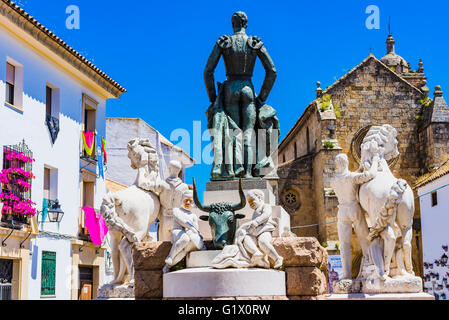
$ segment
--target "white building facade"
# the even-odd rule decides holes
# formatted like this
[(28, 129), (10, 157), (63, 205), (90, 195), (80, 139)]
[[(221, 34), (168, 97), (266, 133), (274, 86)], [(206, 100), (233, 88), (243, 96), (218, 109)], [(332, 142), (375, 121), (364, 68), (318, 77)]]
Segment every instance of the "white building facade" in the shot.
[(424, 291), (435, 295), (436, 299), (445, 300), (449, 300), (449, 269), (448, 258), (449, 254), (448, 250), (449, 242), (449, 160), (432, 173), (425, 176), (418, 180), (417, 187), (421, 213), (422, 242), (423, 248), (424, 280)]
[[(1, 1), (0, 6), (0, 146), (13, 146), (23, 141), (33, 154), (32, 172), (36, 178), (32, 180), (31, 199), (40, 213), (19, 229), (14, 231), (5, 221), (0, 229), (0, 238), (4, 238), (13, 230), (4, 247), (0, 248), (0, 266), (9, 264), (13, 259), (11, 299), (77, 299), (86, 291), (84, 298), (95, 298), (97, 288), (104, 282), (104, 247), (93, 245), (85, 231), (81, 207), (88, 206), (98, 209), (106, 192), (105, 180), (99, 177), (95, 151), (89, 158), (84, 155), (82, 141), (82, 131), (96, 131), (98, 136), (106, 138), (106, 99), (118, 98), (125, 90), (21, 9), (9, 1)], [(50, 222), (44, 212), (44, 199), (58, 200), (64, 214), (61, 222)], [(48, 122), (59, 130), (56, 136), (51, 134)], [(0, 162), (5, 166), (5, 153), (0, 151)]]

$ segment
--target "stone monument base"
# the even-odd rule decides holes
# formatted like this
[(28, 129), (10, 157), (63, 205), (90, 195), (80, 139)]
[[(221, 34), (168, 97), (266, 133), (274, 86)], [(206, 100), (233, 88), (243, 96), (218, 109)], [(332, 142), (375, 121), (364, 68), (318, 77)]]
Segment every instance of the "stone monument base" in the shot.
[(286, 296), (285, 276), (285, 272), (271, 269), (247, 268), (237, 269), (233, 268), (227, 269), (199, 268), (190, 268), (164, 274), (163, 277), (163, 298), (178, 298), (187, 297), (191, 298), (208, 297), (228, 297), (273, 296)]
[(106, 284), (104, 285), (98, 289), (97, 300), (104, 300), (111, 299), (109, 300), (117, 299), (124, 300), (122, 299), (127, 299), (134, 300), (134, 287), (133, 287), (126, 285), (116, 285)]
[[(327, 290), (327, 282), (325, 274), (328, 263), (327, 251), (320, 245), (316, 238), (308, 237), (283, 237), (274, 239), (273, 244), (276, 250), (284, 259), (283, 267), (284, 271), (261, 269), (241, 269), (231, 269), (189, 268), (167, 273), (162, 272), (166, 258), (172, 246), (171, 242), (141, 242), (133, 244), (133, 256), (135, 272), (135, 300), (148, 299), (209, 299), (213, 300), (218, 299), (246, 300), (253, 299), (282, 300), (322, 300)], [(202, 297), (197, 296), (187, 297), (181, 297), (176, 292), (171, 294), (162, 292), (179, 286), (176, 277), (184, 278), (190, 282), (192, 278), (197, 277), (197, 281), (193, 284), (203, 291), (197, 295), (204, 295), (206, 286), (217, 295), (217, 288), (223, 288), (227, 282), (236, 283), (235, 277), (245, 276), (245, 280), (238, 283), (240, 287), (247, 287), (247, 275), (251, 275), (252, 279), (248, 283), (252, 285), (253, 290), (257, 285), (262, 287), (254, 293), (236, 291), (231, 294), (227, 291), (221, 293), (228, 296)], [(193, 266), (208, 265), (220, 251), (209, 250), (190, 253), (187, 258), (186, 265)], [(277, 289), (271, 287), (269, 277), (275, 281)], [(202, 278), (198, 279), (201, 274), (205, 277), (209, 277), (209, 283)], [(254, 278), (258, 279), (259, 283), (254, 283)], [(198, 280), (204, 283), (198, 286)], [(283, 277), (283, 282), (278, 280)], [(217, 276), (211, 277), (212, 273)], [(268, 287), (269, 291), (262, 286)], [(282, 284), (282, 288), (277, 287)]]
[(332, 294), (324, 295), (324, 300), (435, 300), (435, 297), (431, 295), (426, 293), (421, 292), (419, 293), (385, 293), (369, 294), (361, 293), (339, 294)]
[(186, 267), (188, 268), (192, 268), (211, 267), (212, 265), (212, 261), (216, 256), (222, 252), (222, 250), (204, 250), (202, 251), (193, 251), (188, 253), (186, 259)]
[(333, 293), (338, 294), (367, 293), (371, 294), (390, 293), (421, 293), (423, 285), (421, 277), (413, 276), (396, 276), (385, 280), (375, 279), (347, 280), (341, 280), (333, 282)]

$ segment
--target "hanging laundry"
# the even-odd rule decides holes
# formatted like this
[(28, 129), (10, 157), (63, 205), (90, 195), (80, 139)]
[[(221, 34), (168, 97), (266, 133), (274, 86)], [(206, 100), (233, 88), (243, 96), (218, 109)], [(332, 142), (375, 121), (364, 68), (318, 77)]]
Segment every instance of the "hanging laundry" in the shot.
[(94, 141), (95, 139), (94, 132), (88, 131), (84, 132), (82, 132), (83, 142), (84, 148), (88, 156), (91, 156), (94, 149)]
[(103, 138), (101, 138), (102, 150), (104, 157), (104, 164), (107, 164), (107, 160), (106, 147), (106, 140)]
[[(97, 156), (98, 172), (99, 170), (98, 174), (103, 180), (104, 178), (103, 161), (102, 152), (102, 148), (98, 142), (97, 145)], [(96, 140), (99, 141), (97, 132), (96, 135)]]
[(108, 232), (108, 228), (103, 218), (99, 212), (97, 213), (93, 208), (89, 207), (81, 207), (85, 214), (85, 225), (88, 230), (90, 234), (91, 241), (96, 245), (101, 245), (105, 237)]

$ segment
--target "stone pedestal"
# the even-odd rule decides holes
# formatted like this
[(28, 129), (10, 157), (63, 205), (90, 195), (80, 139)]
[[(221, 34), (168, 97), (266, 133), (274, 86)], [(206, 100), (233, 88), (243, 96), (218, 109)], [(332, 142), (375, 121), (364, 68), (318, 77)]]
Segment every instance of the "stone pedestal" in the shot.
[(134, 288), (127, 285), (116, 285), (106, 284), (104, 285), (98, 289), (97, 300), (109, 300), (118, 299), (122, 300), (125, 299), (134, 300)]
[(435, 297), (429, 294), (421, 292), (422, 293), (387, 293), (369, 294), (361, 293), (339, 294), (333, 294), (325, 295), (324, 298), (326, 300), (435, 300)]
[[(273, 219), (279, 224), (273, 233), (273, 237), (287, 236), (291, 233), (290, 226), (290, 215), (280, 206), (276, 204), (276, 190), (273, 189), (273, 184), (276, 188), (275, 180), (257, 179), (247, 179), (242, 181), (242, 187), (246, 197), (249, 190), (256, 189), (263, 191), (265, 198), (265, 203), (272, 205), (272, 213)], [(214, 181), (206, 183), (206, 190), (203, 194), (203, 202), (205, 206), (213, 203), (223, 202), (238, 203), (240, 199), (238, 191), (239, 180), (232, 180), (228, 181)], [(205, 240), (211, 240), (212, 238), (210, 228), (208, 222), (206, 221), (199, 220), (199, 229)], [(246, 217), (237, 221), (239, 226), (246, 222), (251, 220), (254, 210), (250, 208), (248, 204), (244, 208), (238, 211), (239, 214), (244, 214)], [(206, 215), (207, 213), (201, 211), (196, 208), (193, 210), (197, 216)]]
[(347, 280), (334, 281), (333, 285), (334, 293), (337, 294), (362, 293), (421, 293), (423, 288), (422, 279), (416, 276), (396, 276), (385, 280), (375, 279)]
[[(186, 265), (191, 267), (182, 270), (163, 274), (164, 261), (170, 250), (172, 244), (168, 242), (143, 242), (133, 244), (133, 256), (135, 272), (135, 299), (189, 299), (189, 297), (180, 297), (180, 293), (173, 293), (173, 283), (180, 283), (185, 280), (187, 284), (209, 279), (210, 284), (203, 284), (194, 290), (203, 290), (201, 295), (211, 292), (215, 292), (215, 296), (203, 297), (197, 297), (198, 291), (184, 291), (183, 296), (194, 294), (190, 298), (218, 299), (222, 298), (231, 299), (272, 299), (309, 300), (324, 299), (324, 295), (327, 291), (327, 282), (325, 274), (327, 267), (328, 259), (326, 250), (320, 245), (316, 238), (310, 237), (284, 237), (274, 239), (273, 245), (278, 253), (284, 258), (283, 271), (268, 269), (215, 269), (207, 268), (213, 259), (220, 251), (212, 250), (191, 252), (187, 258)], [(237, 283), (241, 287), (250, 286), (252, 291), (236, 287), (232, 294), (225, 286), (226, 283)], [(280, 287), (282, 277), (283, 292)], [(228, 296), (217, 296), (219, 294), (228, 294)], [(260, 284), (267, 288), (259, 288)]]
[(170, 298), (226, 297), (277, 296), (286, 296), (285, 276), (285, 272), (271, 269), (246, 268), (238, 269), (233, 268), (227, 269), (199, 268), (188, 268), (183, 270), (167, 273), (163, 275), (163, 298)]

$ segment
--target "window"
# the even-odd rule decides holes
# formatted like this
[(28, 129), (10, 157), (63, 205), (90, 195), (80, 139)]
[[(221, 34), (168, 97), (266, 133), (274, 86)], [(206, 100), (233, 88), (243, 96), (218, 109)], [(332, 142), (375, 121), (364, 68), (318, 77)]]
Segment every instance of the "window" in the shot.
[(81, 191), (81, 200), (80, 216), (79, 233), (79, 237), (83, 240), (90, 241), (89, 232), (85, 225), (85, 214), (81, 207), (88, 207), (95, 208), (95, 182), (96, 176), (84, 171), (82, 174)]
[(13, 269), (13, 260), (7, 259), (0, 259), (0, 300), (11, 300), (12, 298), (12, 289)]
[(57, 118), (59, 118), (59, 114), (60, 94), (60, 89), (55, 86), (47, 82), (46, 87), (46, 114), (47, 116), (51, 116)]
[(436, 206), (438, 204), (437, 191), (435, 191), (431, 193), (431, 201), (432, 207)]
[[(83, 94), (83, 128), (84, 132), (90, 131), (95, 133), (96, 129), (96, 112), (98, 103), (87, 95)], [(91, 156), (93, 158), (95, 158), (96, 151), (94, 146)], [(83, 151), (83, 155), (86, 155), (85, 151)]]
[(12, 105), (14, 105), (14, 95), (15, 75), (15, 67), (9, 63), (7, 63), (7, 66), (6, 71), (7, 69), (6, 78), (6, 102)]
[(42, 209), (43, 213), (41, 216), (41, 221), (45, 221), (47, 215), (49, 203), (50, 200), (55, 201), (58, 197), (57, 191), (58, 183), (58, 170), (54, 168), (51, 168), (45, 165), (44, 169), (44, 173), (43, 194), (43, 207)]
[(51, 88), (48, 86), (46, 86), (46, 113), (47, 115), (51, 115), (52, 113), (52, 88)]
[(297, 143), (295, 140), (294, 145), (294, 158), (296, 159), (298, 157), (297, 152)]
[(24, 142), (17, 145), (3, 146), (3, 167), (0, 173), (1, 178), (0, 187), (1, 193), (0, 200), (3, 204), (1, 215), (1, 221), (6, 226), (11, 226), (15, 223), (20, 223), (26, 224), (29, 222), (26, 214), (24, 214), (24, 206), (31, 198), (31, 189), (32, 179), (31, 175), (32, 169), (32, 153)]
[(50, 169), (48, 168), (44, 168), (44, 191), (43, 195), (45, 197), (43, 198), (50, 199)]
[(285, 152), (282, 157), (283, 159), (283, 163), (287, 162), (286, 161), (285, 154)]
[(55, 295), (55, 291), (56, 261), (56, 252), (42, 251), (42, 265), (41, 288), (41, 296), (50, 295)]
[(22, 65), (12, 59), (8, 57), (6, 64), (6, 88), (5, 101), (8, 106), (18, 110), (18, 111), (22, 111), (22, 105), (23, 97), (22, 93), (23, 89), (23, 69)]

